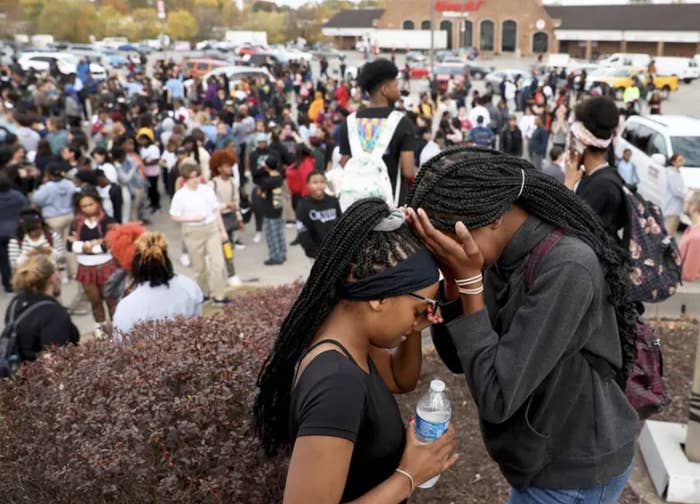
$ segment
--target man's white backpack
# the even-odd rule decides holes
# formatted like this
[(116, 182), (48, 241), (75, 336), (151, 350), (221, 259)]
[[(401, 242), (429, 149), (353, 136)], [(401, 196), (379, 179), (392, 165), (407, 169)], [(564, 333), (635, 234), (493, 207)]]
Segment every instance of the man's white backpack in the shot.
[(355, 201), (366, 198), (375, 197), (383, 199), (392, 208), (397, 206), (400, 190), (401, 174), (400, 165), (397, 170), (395, 190), (393, 190), (387, 167), (382, 158), (388, 147), (399, 123), (403, 116), (403, 112), (393, 111), (383, 123), (382, 129), (376, 142), (370, 152), (363, 149), (357, 125), (356, 113), (352, 113), (347, 118), (347, 129), (351, 152), (351, 157), (345, 165), (343, 172), (342, 186), (339, 199), (340, 206), (343, 212)]

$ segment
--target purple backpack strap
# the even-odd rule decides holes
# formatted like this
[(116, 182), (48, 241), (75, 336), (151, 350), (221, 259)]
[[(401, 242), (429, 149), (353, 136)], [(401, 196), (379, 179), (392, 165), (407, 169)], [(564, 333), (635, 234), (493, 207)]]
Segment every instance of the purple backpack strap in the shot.
[(534, 279), (535, 271), (541, 261), (561, 240), (565, 236), (566, 231), (560, 228), (557, 228), (552, 231), (537, 245), (531, 250), (523, 275), (525, 292), (528, 291)]

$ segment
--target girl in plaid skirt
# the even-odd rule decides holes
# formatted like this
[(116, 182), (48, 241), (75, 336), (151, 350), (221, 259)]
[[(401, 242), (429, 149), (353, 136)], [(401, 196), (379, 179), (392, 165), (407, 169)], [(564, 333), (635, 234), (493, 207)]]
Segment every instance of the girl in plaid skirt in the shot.
[(102, 325), (106, 320), (104, 305), (106, 304), (111, 318), (116, 305), (115, 301), (106, 298), (104, 288), (110, 276), (116, 269), (114, 260), (104, 241), (105, 235), (114, 222), (103, 210), (99, 194), (92, 188), (86, 188), (76, 197), (75, 219), (71, 227), (72, 232), (67, 241), (68, 249), (76, 254), (78, 268), (76, 279), (80, 282), (91, 305), (93, 316), (97, 324), (97, 332), (102, 332)]

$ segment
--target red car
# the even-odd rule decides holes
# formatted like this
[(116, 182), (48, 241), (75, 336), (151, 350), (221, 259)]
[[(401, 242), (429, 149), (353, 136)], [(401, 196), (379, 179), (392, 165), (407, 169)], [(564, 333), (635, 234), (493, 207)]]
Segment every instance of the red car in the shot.
[(438, 90), (441, 94), (447, 91), (450, 79), (453, 79), (455, 83), (462, 82), (464, 81), (464, 75), (469, 73), (469, 69), (468, 65), (462, 64), (442, 64), (435, 67), (435, 73), (438, 83)]
[(410, 75), (410, 79), (420, 79), (425, 78), (429, 75), (430, 71), (429, 67), (423, 63), (416, 63), (409, 67)]

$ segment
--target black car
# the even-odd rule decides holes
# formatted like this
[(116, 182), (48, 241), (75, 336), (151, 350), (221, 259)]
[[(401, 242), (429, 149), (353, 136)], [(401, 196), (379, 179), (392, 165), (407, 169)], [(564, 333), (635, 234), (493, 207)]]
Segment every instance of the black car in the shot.
[(486, 75), (495, 70), (495, 67), (488, 67), (484, 65), (475, 64), (471, 62), (468, 62), (467, 65), (469, 69), (469, 73), (470, 77), (476, 80), (482, 80)]

